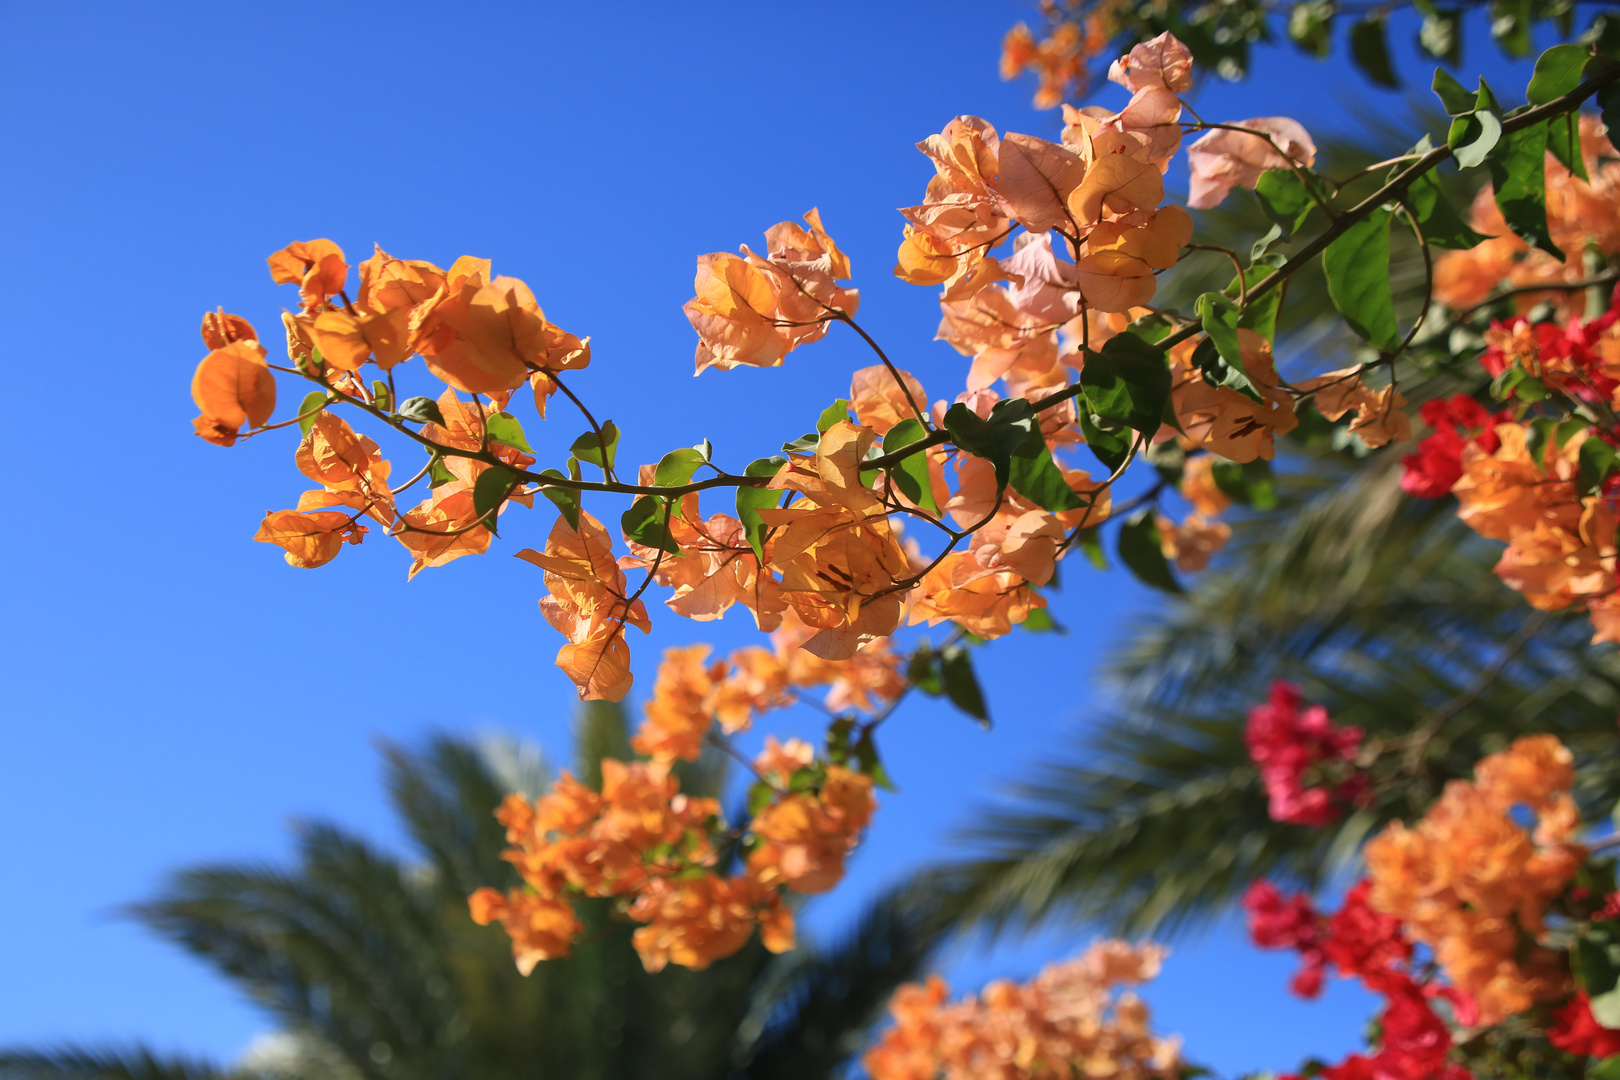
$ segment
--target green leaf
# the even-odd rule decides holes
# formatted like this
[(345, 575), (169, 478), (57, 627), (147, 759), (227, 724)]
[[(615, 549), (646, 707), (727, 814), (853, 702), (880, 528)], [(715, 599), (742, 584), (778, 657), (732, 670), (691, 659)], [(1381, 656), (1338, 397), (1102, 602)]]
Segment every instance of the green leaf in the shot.
[(774, 802), (776, 797), (776, 790), (767, 782), (760, 780), (751, 785), (747, 793), (747, 805), (749, 817), (756, 817), (760, 814)]
[(940, 667), (946, 695), (953, 705), (977, 721), (982, 728), (989, 730), (991, 723), (982, 690), (973, 668), (971, 656), (968, 650), (960, 646), (952, 646), (940, 652)]
[(1457, 8), (1431, 8), (1426, 14), (1419, 31), (1418, 44), (1429, 56), (1456, 66), (1461, 61), (1462, 38), (1461, 11)]
[(1494, 185), (1496, 202), (1510, 228), (1527, 243), (1563, 260), (1564, 254), (1553, 242), (1548, 229), (1545, 204), (1545, 160), (1548, 126), (1546, 121), (1512, 133), (1503, 139), (1489, 158), (1487, 164)]
[(1167, 337), (1175, 330), (1175, 322), (1158, 313), (1150, 313), (1134, 321), (1126, 327), (1127, 331), (1151, 344), (1155, 344)]
[(1447, 114), (1454, 117), (1473, 111), (1476, 106), (1477, 92), (1470, 92), (1453, 76), (1442, 69), (1436, 68), (1432, 84), (1433, 92), (1439, 97)]
[(818, 433), (824, 433), (837, 423), (847, 421), (849, 417), (848, 412), (850, 402), (846, 399), (840, 398), (821, 413), (816, 425)]
[(1242, 464), (1221, 459), (1212, 462), (1211, 472), (1212, 478), (1220, 491), (1236, 502), (1253, 506), (1262, 511), (1273, 509), (1276, 504), (1275, 484), (1269, 462), (1261, 459)]
[(669, 521), (670, 505), (665, 499), (649, 495), (644, 495), (637, 498), (621, 518), (621, 526), (626, 539), (644, 546), (662, 550), (673, 555), (680, 555), (680, 548), (670, 537)]
[(1578, 456), (1577, 489), (1579, 495), (1583, 497), (1598, 492), (1605, 481), (1614, 475), (1620, 463), (1620, 452), (1597, 436), (1595, 432), (1580, 445)]
[[(1239, 328), (1252, 330), (1265, 338), (1269, 342), (1274, 342), (1284, 289), (1274, 287), (1257, 299), (1251, 299), (1239, 316)], [(1257, 272), (1262, 269), (1274, 270), (1281, 267), (1287, 260), (1280, 254), (1262, 254), (1255, 258), (1249, 269), (1248, 282), (1251, 287), (1268, 275), (1263, 275)], [(1234, 285), (1240, 284), (1234, 279)]]
[(1100, 351), (1086, 350), (1081, 382), (1087, 403), (1094, 414), (1113, 424), (1124, 424), (1151, 437), (1159, 430), (1164, 409), (1170, 398), (1171, 376), (1164, 351), (1126, 331), (1109, 338)]
[(601, 435), (594, 431), (588, 432), (576, 439), (570, 448), (571, 454), (580, 461), (591, 463), (606, 471), (613, 467), (620, 433), (613, 421), (610, 420), (601, 425)]
[(1477, 167), (1497, 145), (1502, 137), (1501, 119), (1495, 101), (1483, 79), (1481, 79), (1476, 109), (1455, 118), (1450, 127), (1447, 141), (1459, 166), (1463, 168)]
[(372, 380), (371, 389), (373, 396), (373, 405), (385, 412), (391, 412), (392, 396), (387, 383), (382, 380)]
[(1241, 354), (1238, 331), (1241, 311), (1219, 293), (1209, 292), (1200, 296), (1195, 303), (1195, 313), (1200, 317), (1207, 339), (1195, 352), (1195, 362), (1199, 363), (1203, 376), (1211, 385), (1228, 387), (1256, 401), (1262, 400), (1260, 394), (1248, 377)]
[(473, 500), (475, 513), (492, 533), (496, 532), (496, 512), (519, 481), (515, 473), (502, 465), (493, 465), (481, 472), (474, 485)]
[(1579, 179), (1590, 181), (1583, 159), (1577, 112), (1573, 111), (1562, 116), (1548, 118), (1547, 122), (1548, 136), (1548, 150), (1567, 172)]
[[(765, 527), (759, 516), (759, 510), (776, 505), (780, 492), (762, 487), (738, 487), (736, 501), (739, 521), (759, 562), (764, 564), (763, 542)], [(744, 471), (746, 477), (774, 477), (786, 461), (785, 457), (774, 457), (758, 459), (748, 465)]]
[(1081, 410), (1079, 418), (1081, 433), (1088, 447), (1110, 474), (1115, 473), (1128, 458), (1132, 437), (1100, 429), (1092, 420), (1088, 412)]
[(1380, 349), (1387, 351), (1396, 349), (1400, 343), (1390, 282), (1389, 261), (1390, 242), (1389, 237), (1391, 212), (1381, 208), (1351, 226), (1327, 247), (1322, 260), (1330, 295), (1336, 307), (1356, 333)]
[[(1484, 241), (1486, 237), (1474, 231), (1458, 213), (1431, 171), (1419, 177), (1407, 188), (1406, 204), (1417, 220), (1427, 242), (1445, 248), (1460, 250), (1469, 249)], [(1427, 137), (1414, 149), (1419, 153), (1429, 150)]]
[(1287, 31), (1291, 40), (1303, 50), (1320, 59), (1328, 56), (1331, 49), (1333, 15), (1335, 8), (1331, 0), (1300, 0), (1290, 9), (1287, 27)]
[(1301, 174), (1309, 175), (1318, 195), (1326, 202), (1327, 192), (1314, 173), (1303, 167), (1297, 171), (1291, 168), (1269, 169), (1261, 174), (1256, 184), (1256, 195), (1266, 216), (1281, 229), (1281, 237), (1286, 238), (1297, 232), (1317, 203)]
[(487, 416), (485, 422), (485, 430), (490, 441), (516, 449), (531, 455), (535, 453), (527, 442), (521, 423), (509, 413), (501, 412)]
[(1589, 925), (1580, 932), (1570, 953), (1570, 966), (1578, 984), (1589, 996), (1593, 1016), (1604, 1027), (1620, 1027), (1620, 923), (1610, 920), (1603, 920)]
[(1561, 44), (1547, 49), (1537, 60), (1526, 93), (1528, 102), (1533, 105), (1544, 104), (1573, 91), (1582, 81), (1582, 74), (1590, 55), (1585, 47), (1573, 44)]
[(327, 399), (326, 392), (313, 391), (303, 398), (298, 408), (297, 414), (300, 418), (297, 423), (303, 435), (308, 436), (318, 414), (317, 410)]
[(837, 765), (843, 765), (848, 761), (850, 749), (850, 739), (855, 722), (853, 717), (844, 716), (835, 719), (829, 724), (825, 740), (828, 762)]
[(399, 406), (398, 413), (403, 419), (421, 423), (431, 422), (443, 426), (444, 418), (437, 404), (433, 399), (421, 395), (405, 399)]
[[(578, 492), (572, 489), (548, 486), (541, 488), (541, 493), (557, 506), (562, 515), (577, 533), (579, 526), (580, 500)], [(541, 472), (542, 476), (560, 480), (567, 479), (561, 471), (554, 469), (548, 469)]]
[(429, 488), (435, 488), (447, 483), (453, 482), (457, 479), (448, 469), (444, 462), (442, 456), (435, 455), (429, 462)]
[(1064, 636), (1068, 631), (1051, 616), (1049, 608), (1039, 608), (1031, 610), (1023, 623), (1018, 624), (1019, 628), (1026, 631), (1038, 633), (1053, 633)]
[(1152, 508), (1148, 506), (1127, 519), (1120, 529), (1117, 541), (1117, 550), (1122, 562), (1145, 584), (1178, 595), (1184, 591), (1173, 575), (1162, 553), (1161, 543)]
[(1521, 59), (1529, 56), (1533, 50), (1531, 31), (1533, 19), (1530, 0), (1494, 0), (1490, 8), (1490, 28), (1492, 37), (1504, 53), (1511, 58)]
[(705, 463), (706, 459), (700, 450), (693, 448), (683, 448), (669, 452), (662, 457), (655, 468), (654, 485), (662, 487), (676, 487), (688, 484), (699, 467)]
[(930, 696), (941, 696), (944, 692), (943, 677), (939, 669), (939, 655), (926, 640), (915, 648), (908, 662), (906, 676), (909, 683), (920, 691)]
[[(1012, 454), (1029, 435), (1028, 415), (1024, 417), (1026, 424), (1019, 426), (1012, 422), (1010, 413), (1004, 414), (999, 424), (994, 410), (989, 419), (980, 418), (967, 404), (955, 403), (946, 411), (943, 423), (954, 444), (963, 451), (991, 462), (995, 468), (999, 496), (1009, 482)], [(1023, 399), (1009, 399), (995, 407), (1021, 402), (1023, 412), (1032, 415), (1028, 401)]]
[(1101, 529), (1099, 524), (1081, 530), (1075, 537), (1075, 544), (1092, 564), (1098, 570), (1108, 570), (1108, 561), (1101, 540)]
[(812, 432), (804, 435), (794, 440), (782, 443), (782, 450), (786, 453), (812, 454), (819, 448), (820, 432)]
[(864, 726), (851, 751), (862, 773), (870, 777), (878, 788), (892, 792), (897, 790), (879, 757), (872, 729)]
[(1620, 1080), (1620, 1054), (1589, 1063), (1585, 1072), (1585, 1080)]
[[(916, 452), (887, 469), (890, 480), (907, 499), (924, 510), (937, 516), (940, 512), (934, 497), (926, 452)], [(883, 437), (882, 452), (888, 454), (925, 439), (928, 433), (916, 418), (907, 418), (894, 425)]]
[(1382, 12), (1364, 18), (1353, 25), (1349, 35), (1349, 41), (1352, 58), (1356, 64), (1370, 80), (1377, 84), (1397, 89), (1400, 84), (1392, 68), (1388, 49), (1386, 20)]
[(996, 403), (987, 419), (981, 418), (963, 403), (954, 404), (946, 413), (943, 424), (956, 446), (970, 454), (990, 461), (995, 468), (999, 495), (1010, 484), (1016, 492), (1045, 509), (1056, 511), (1081, 508), (1084, 504), (1069, 485), (1051, 457), (1030, 402), (1022, 398), (1012, 398)]

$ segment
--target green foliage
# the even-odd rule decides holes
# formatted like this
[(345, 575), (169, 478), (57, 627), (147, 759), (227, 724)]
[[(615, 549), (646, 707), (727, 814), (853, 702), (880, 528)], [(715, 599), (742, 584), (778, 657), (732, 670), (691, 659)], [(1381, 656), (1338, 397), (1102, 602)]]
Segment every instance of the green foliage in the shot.
[(621, 433), (612, 420), (602, 423), (600, 432), (594, 431), (587, 432), (578, 437), (570, 446), (570, 453), (576, 460), (593, 464), (605, 470), (612, 470)]
[(499, 412), (488, 415), (485, 419), (485, 430), (489, 441), (517, 449), (531, 455), (535, 452), (527, 442), (521, 423), (509, 413)]
[(497, 512), (513, 489), (520, 481), (513, 471), (501, 465), (492, 465), (479, 474), (474, 484), (473, 499), (475, 512), (481, 520), (481, 524), (492, 532), (496, 532)]
[(398, 413), (405, 420), (422, 423), (432, 422), (440, 425), (444, 425), (444, 418), (437, 404), (433, 399), (423, 396), (416, 396), (405, 399), (399, 406)]
[[(892, 483), (907, 499), (924, 510), (937, 516), (940, 512), (935, 499), (926, 454), (919, 452), (906, 457), (888, 469), (888, 474)], [(927, 437), (928, 433), (916, 418), (906, 418), (895, 424), (883, 437), (883, 451), (887, 454), (911, 445)]]
[(1170, 399), (1171, 377), (1165, 353), (1126, 330), (1110, 338), (1099, 351), (1086, 350), (1081, 382), (1086, 400), (1093, 414), (1116, 426), (1128, 426), (1150, 437), (1157, 432)]
[(1509, 226), (1521, 239), (1561, 260), (1565, 257), (1552, 240), (1548, 228), (1545, 203), (1545, 157), (1547, 149), (1549, 124), (1545, 121), (1504, 136), (1486, 161), (1495, 188), (1495, 200)]
[(650, 548), (659, 549), (676, 556), (680, 555), (679, 545), (672, 540), (669, 524), (671, 504), (668, 500), (654, 496), (645, 495), (637, 498), (622, 516), (621, 523), (623, 533), (627, 540)]
[(1397, 349), (1400, 341), (1389, 274), (1390, 256), (1390, 210), (1378, 209), (1349, 227), (1327, 247), (1322, 258), (1330, 295), (1336, 308), (1357, 334), (1381, 350)]
[(1400, 84), (1391, 64), (1387, 39), (1387, 21), (1383, 12), (1377, 12), (1358, 21), (1351, 29), (1349, 37), (1351, 56), (1358, 68), (1374, 83), (1391, 88), (1398, 88)]
[(326, 393), (321, 391), (312, 391), (303, 398), (298, 408), (297, 415), (299, 416), (298, 425), (302, 434), (308, 436), (322, 405), (327, 399)]
[[(763, 548), (765, 528), (758, 511), (776, 504), (780, 496), (777, 492), (761, 487), (738, 487), (736, 497), (737, 515), (751, 546), (762, 564), (765, 560)], [(744, 475), (752, 477), (773, 477), (786, 462), (785, 458), (771, 457), (754, 460), (745, 468)]]
[(1140, 581), (1146, 584), (1169, 593), (1177, 594), (1183, 591), (1170, 569), (1162, 553), (1160, 536), (1151, 507), (1139, 511), (1126, 520), (1120, 528), (1117, 542), (1120, 559)]
[[(551, 502), (555, 504), (570, 527), (577, 531), (579, 526), (580, 501), (578, 492), (573, 489), (547, 486), (540, 490)], [(546, 469), (540, 475), (560, 480), (567, 479), (564, 474), (555, 469)]]
[(954, 442), (961, 450), (992, 462), (997, 479), (998, 496), (1010, 485), (1015, 491), (1044, 509), (1059, 511), (1082, 508), (1085, 504), (1068, 484), (1050, 454), (1031, 403), (1025, 398), (1011, 398), (996, 403), (988, 418), (981, 418), (963, 403), (953, 404), (944, 416), (944, 426)]

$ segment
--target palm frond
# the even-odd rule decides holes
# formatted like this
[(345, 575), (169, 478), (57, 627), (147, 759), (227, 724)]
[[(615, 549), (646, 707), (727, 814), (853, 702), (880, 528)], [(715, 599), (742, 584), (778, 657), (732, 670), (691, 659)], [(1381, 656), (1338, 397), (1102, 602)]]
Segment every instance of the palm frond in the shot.
[(196, 1059), (160, 1054), (141, 1045), (125, 1049), (69, 1047), (37, 1051), (0, 1051), (0, 1080), (262, 1080), (271, 1080), (277, 1074), (240, 1072), (220, 1069)]

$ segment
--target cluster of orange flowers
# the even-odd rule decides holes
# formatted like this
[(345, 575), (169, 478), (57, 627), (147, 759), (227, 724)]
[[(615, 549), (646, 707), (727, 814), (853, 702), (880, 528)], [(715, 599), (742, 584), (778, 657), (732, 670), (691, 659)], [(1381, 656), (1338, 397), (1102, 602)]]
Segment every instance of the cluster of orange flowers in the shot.
[(1068, 98), (1084, 92), (1089, 82), (1088, 64), (1103, 53), (1116, 33), (1113, 0), (1096, 4), (1088, 11), (1080, 11), (1082, 0), (1042, 0), (1041, 7), (1049, 22), (1045, 34), (1039, 41), (1026, 24), (1020, 22), (1004, 38), (1000, 65), (1001, 77), (1009, 81), (1032, 69), (1040, 80), (1034, 99), (1035, 108), (1050, 109)]
[(1620, 595), (1616, 591), (1616, 516), (1608, 501), (1599, 493), (1580, 498), (1576, 487), (1581, 443), (1598, 436), (1586, 428), (1562, 443), (1550, 437), (1537, 455), (1531, 451), (1528, 425), (1503, 421), (1495, 425), (1498, 446), (1491, 452), (1474, 440), (1462, 450), (1462, 475), (1451, 490), (1459, 501), (1459, 517), (1481, 535), (1508, 543), (1495, 569), (1498, 576), (1539, 610), (1557, 610), (1585, 603), (1596, 631), (1594, 641), (1620, 640)]
[[(566, 956), (583, 927), (572, 904), (576, 896), (624, 902), (630, 917), (645, 924), (633, 934), (633, 943), (649, 972), (673, 963), (698, 970), (742, 948), (757, 925), (767, 948), (778, 953), (794, 947), (794, 919), (782, 899), (783, 888), (810, 895), (831, 889), (843, 875), (845, 858), (870, 820), (874, 805), (871, 778), (835, 765), (818, 768), (808, 743), (770, 739), (754, 766), (775, 797), (753, 818), (746, 837), (727, 832), (718, 801), (681, 794), (669, 756), (642, 763), (604, 759), (600, 793), (564, 772), (549, 792), (531, 803), (521, 795), (509, 795), (497, 814), (511, 846), (503, 856), (518, 869), (525, 886), (503, 894), (491, 888), (478, 889), (469, 899), (472, 916), (481, 926), (499, 920), (510, 935), (517, 964), (526, 975), (539, 961)], [(741, 840), (748, 854), (742, 874), (719, 873), (722, 843)], [(645, 742), (658, 714), (655, 702), (637, 742)], [(795, 783), (804, 772), (819, 773), (809, 786)]]
[(1137, 985), (1156, 976), (1165, 951), (1155, 946), (1103, 940), (1072, 960), (1048, 966), (1029, 983), (992, 982), (979, 995), (948, 1004), (946, 984), (936, 975), (923, 985), (902, 986), (889, 1005), (894, 1024), (865, 1056), (862, 1063), (873, 1080), (1063, 1080), (1078, 1076), (1139, 1080), (1148, 1077), (1170, 1078), (1179, 1075), (1179, 1040), (1156, 1037), (1150, 1030), (1148, 1007), (1130, 990), (1115, 996), (1115, 987)]
[[(1545, 170), (1546, 213), (1549, 235), (1567, 257), (1562, 261), (1547, 252), (1531, 248), (1508, 227), (1495, 201), (1493, 188), (1488, 184), (1477, 194), (1470, 216), (1470, 226), (1488, 238), (1469, 250), (1447, 252), (1435, 262), (1434, 298), (1453, 309), (1464, 309), (1479, 304), (1501, 288), (1577, 282), (1586, 276), (1582, 255), (1589, 247), (1607, 258), (1620, 254), (1620, 161), (1598, 116), (1580, 113), (1578, 120), (1583, 162), (1589, 179), (1582, 181), (1548, 153)], [(1579, 291), (1525, 293), (1515, 300), (1521, 311), (1545, 300), (1563, 307), (1568, 315), (1579, 314), (1584, 299)]]
[[(1479, 761), (1473, 782), (1452, 781), (1420, 822), (1410, 828), (1395, 822), (1368, 844), (1365, 855), (1372, 887), (1368, 899), (1374, 908), (1401, 919), (1410, 937), (1429, 945), (1451, 982), (1474, 997), (1483, 1025), (1567, 995), (1571, 980), (1562, 954), (1539, 945), (1547, 904), (1564, 891), (1586, 854), (1571, 838), (1580, 821), (1570, 791), (1573, 781), (1572, 755), (1552, 734), (1521, 737), (1506, 750)], [(1535, 815), (1534, 830), (1521, 826), (1513, 816), (1518, 807)]]

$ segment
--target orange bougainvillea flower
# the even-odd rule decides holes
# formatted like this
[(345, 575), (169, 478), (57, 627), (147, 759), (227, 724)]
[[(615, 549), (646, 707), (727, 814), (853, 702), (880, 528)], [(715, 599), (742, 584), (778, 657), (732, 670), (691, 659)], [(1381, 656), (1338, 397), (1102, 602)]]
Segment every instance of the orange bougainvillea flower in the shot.
[(925, 622), (932, 626), (948, 620), (987, 640), (1003, 636), (1028, 617), (1030, 610), (1046, 607), (1046, 599), (1030, 588), (1022, 576), (1009, 570), (985, 569), (971, 552), (958, 551), (948, 555), (923, 578), (913, 594), (909, 617), (910, 625)]
[(255, 337), (245, 337), (216, 348), (199, 363), (192, 381), (192, 396), (202, 414), (194, 422), (196, 433), (208, 442), (231, 447), (241, 426), (260, 427), (268, 421), (274, 410), (276, 395), (275, 380), (266, 363), (264, 350)]
[(1113, 62), (1108, 71), (1108, 79), (1134, 92), (1152, 88), (1164, 88), (1176, 93), (1186, 92), (1192, 88), (1193, 81), (1192, 70), (1193, 58), (1187, 47), (1167, 30), (1151, 40), (1135, 45), (1127, 56)]
[[(1586, 856), (1585, 850), (1571, 840), (1580, 818), (1569, 792), (1573, 780), (1572, 755), (1553, 735), (1521, 737), (1506, 750), (1480, 761), (1473, 782), (1454, 780), (1416, 826), (1393, 823), (1367, 845), (1365, 855), (1372, 885), (1368, 901), (1378, 910), (1401, 919), (1410, 938), (1431, 946), (1442, 969), (1459, 988), (1475, 997), (1483, 1026), (1568, 994), (1571, 983), (1564, 956), (1542, 944), (1547, 905), (1564, 890)], [(1525, 810), (1536, 818), (1533, 833), (1514, 818)]]
[(325, 238), (304, 242), (296, 242), (268, 257), (267, 261), (273, 281), (299, 285), (301, 298), (306, 309), (324, 304), (327, 298), (344, 290), (348, 271), (343, 252), (335, 243)]
[(1237, 122), (1230, 127), (1211, 130), (1192, 144), (1187, 151), (1191, 178), (1188, 206), (1199, 209), (1209, 209), (1219, 205), (1234, 186), (1253, 190), (1261, 174), (1268, 170), (1290, 168), (1290, 159), (1306, 167), (1314, 165), (1316, 148), (1308, 132), (1297, 121), (1284, 117), (1264, 117)]
[(705, 662), (711, 648), (706, 644), (691, 647), (666, 649), (651, 696), (645, 708), (645, 722), (630, 744), (636, 752), (663, 761), (678, 759), (694, 761), (701, 756), (705, 739), (713, 720), (711, 697), (727, 669), (724, 663), (711, 665)]
[(464, 555), (481, 554), (488, 550), (493, 535), (486, 526), (480, 525), (470, 486), (460, 481), (452, 481), (435, 488), (429, 498), (414, 508), (401, 514), (400, 529), (395, 536), (414, 556), (407, 578), (412, 578), (423, 569), (443, 565)]
[[(695, 492), (682, 499), (680, 515), (669, 518), (670, 538), (681, 552), (677, 556), (628, 540), (632, 555), (619, 559), (620, 568), (652, 571), (656, 582), (673, 590), (666, 603), (672, 611), (699, 622), (721, 618), (736, 603), (751, 609), (759, 629), (769, 632), (777, 627), (784, 605), (774, 577), (762, 571), (740, 522), (726, 514), (714, 514), (702, 520)], [(644, 467), (641, 483), (651, 485), (653, 478), (652, 467)]]
[(433, 309), (434, 328), (421, 349), (430, 371), (454, 387), (468, 393), (491, 394), (520, 387), (538, 370), (556, 372), (586, 367), (590, 359), (589, 344), (549, 323), (527, 285), (516, 278), (500, 277), (485, 281), (487, 270), (458, 261), (461, 277), (453, 266), (444, 299)]
[(385, 525), (391, 525), (395, 518), (393, 498), (388, 483), (391, 464), (383, 459), (378, 445), (368, 437), (358, 434), (344, 421), (329, 411), (321, 411), (313, 417), (308, 431), (298, 448), (296, 459), (300, 471), (323, 487), (323, 491), (306, 493), (300, 500), (299, 509), (339, 505), (363, 512)]
[(933, 162), (937, 173), (928, 185), (924, 203), (901, 211), (909, 223), (899, 253), (895, 274), (911, 284), (951, 284), (971, 276), (986, 255), (1011, 230), (1011, 223), (990, 186), (998, 174), (1000, 139), (992, 125), (976, 116), (958, 116), (940, 133), (917, 145)]
[(517, 556), (543, 569), (549, 595), (540, 599), (540, 609), (549, 623), (569, 640), (558, 653), (557, 663), (577, 685), (581, 700), (621, 700), (632, 684), (628, 647), (622, 635), (626, 623), (650, 632), (650, 622), (642, 601), (627, 602), (625, 576), (613, 559), (611, 539), (603, 526), (587, 513), (581, 512), (577, 531), (559, 516), (542, 553), (525, 548)]
[(573, 940), (585, 929), (567, 901), (514, 889), (504, 896), (492, 888), (481, 888), (468, 897), (472, 921), (482, 926), (499, 920), (511, 937), (517, 966), (521, 974), (528, 975), (540, 961), (568, 956)]
[(241, 316), (225, 313), (222, 308), (212, 312), (205, 313), (202, 320), (201, 335), (206, 346), (211, 350), (220, 349), (238, 341), (256, 341), (258, 336), (249, 321)]
[(1361, 367), (1357, 366), (1328, 373), (1303, 382), (1296, 388), (1308, 392), (1314, 391), (1317, 408), (1327, 420), (1337, 420), (1353, 409), (1357, 415), (1348, 429), (1359, 435), (1369, 448), (1377, 448), (1392, 442), (1403, 442), (1411, 438), (1409, 417), (1401, 410), (1407, 401), (1392, 385), (1376, 391), (1366, 386), (1360, 376)]
[(854, 314), (860, 301), (857, 290), (838, 287), (836, 280), (850, 276), (849, 261), (824, 230), (816, 208), (805, 215), (809, 231), (786, 221), (767, 230), (767, 258), (758, 257), (744, 245), (741, 257), (719, 252), (699, 256), (694, 298), (682, 308), (700, 338), (695, 357), (697, 374), (711, 366), (725, 371), (739, 366), (778, 367), (789, 350), (824, 337), (836, 313)]
[(1156, 515), (1155, 522), (1160, 538), (1161, 551), (1166, 559), (1174, 562), (1181, 570), (1191, 573), (1204, 570), (1212, 556), (1224, 547), (1231, 535), (1231, 528), (1223, 522), (1208, 519), (1196, 513), (1189, 516), (1179, 525), (1166, 516)]
[(1191, 364), (1195, 342), (1186, 342), (1171, 351), (1172, 406), (1187, 438), (1193, 445), (1238, 463), (1274, 457), (1276, 436), (1293, 430), (1298, 424), (1291, 397), (1281, 390), (1269, 342), (1261, 335), (1241, 328), (1238, 333), (1240, 351), (1247, 375), (1263, 400), (1258, 402), (1230, 388), (1211, 386)]
[(647, 972), (658, 972), (670, 961), (693, 970), (704, 970), (715, 960), (735, 953), (748, 939), (755, 925), (761, 926), (763, 943), (769, 951), (779, 953), (791, 950), (794, 944), (793, 915), (782, 905), (778, 893), (748, 876), (725, 878), (713, 873), (685, 880), (656, 879), (629, 908), (631, 917), (651, 924), (637, 930), (631, 938)]
[(1208, 454), (1189, 457), (1183, 466), (1180, 487), (1181, 494), (1193, 505), (1196, 512), (1207, 519), (1215, 518), (1231, 505), (1231, 499), (1219, 486), (1214, 477), (1215, 458)]
[(805, 792), (780, 798), (755, 817), (751, 828), (762, 841), (749, 857), (749, 873), (765, 884), (781, 884), (805, 895), (827, 892), (843, 878), (845, 856), (852, 850), (875, 809), (871, 778), (837, 766), (828, 766), (826, 779), (818, 793)]
[(355, 524), (351, 515), (336, 511), (316, 511), (308, 514), (293, 509), (268, 513), (253, 539), (260, 542), (274, 543), (285, 550), (285, 560), (289, 565), (300, 568), (315, 568), (330, 562), (339, 552), (344, 542), (359, 543), (367, 530)]
[(927, 396), (920, 382), (908, 372), (900, 371), (905, 390), (885, 365), (880, 364), (857, 370), (852, 376), (849, 394), (849, 400), (859, 423), (882, 435), (902, 420), (916, 417), (912, 402), (920, 409), (927, 401)]

